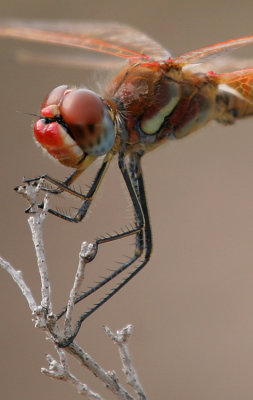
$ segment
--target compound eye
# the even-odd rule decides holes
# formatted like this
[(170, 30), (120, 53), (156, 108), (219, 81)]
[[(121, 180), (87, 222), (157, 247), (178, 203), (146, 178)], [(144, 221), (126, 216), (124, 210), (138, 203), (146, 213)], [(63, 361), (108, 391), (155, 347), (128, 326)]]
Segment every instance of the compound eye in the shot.
[(67, 85), (62, 85), (53, 89), (48, 95), (45, 99), (42, 105), (41, 109), (45, 109), (44, 108), (49, 106), (54, 105), (58, 106), (62, 99), (65, 93), (69, 88)]
[(104, 154), (112, 148), (115, 138), (114, 126), (112, 119), (101, 98), (92, 91), (85, 89), (77, 89), (72, 91), (66, 92), (59, 107), (60, 114), (63, 120), (66, 124), (68, 128), (68, 132), (72, 138), (84, 152), (95, 156), (99, 156)]
[(62, 102), (59, 107), (61, 115), (70, 128), (70, 129), (75, 126), (79, 126), (80, 128), (84, 128), (88, 125), (95, 125), (99, 123), (103, 120), (104, 112), (104, 106), (100, 98), (93, 92), (89, 90), (85, 89), (78, 89), (69, 93), (63, 98)]

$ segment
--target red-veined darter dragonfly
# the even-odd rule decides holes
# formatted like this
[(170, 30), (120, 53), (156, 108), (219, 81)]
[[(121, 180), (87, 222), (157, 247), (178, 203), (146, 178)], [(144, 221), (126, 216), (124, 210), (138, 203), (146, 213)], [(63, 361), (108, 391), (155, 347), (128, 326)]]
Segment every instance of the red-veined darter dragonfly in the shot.
[[(118, 165), (123, 177), (133, 204), (135, 216), (135, 226), (121, 233), (95, 240), (93, 259), (100, 244), (133, 235), (135, 236), (135, 251), (133, 256), (123, 265), (75, 300), (77, 302), (95, 292), (115, 277), (135, 263), (137, 265), (131, 273), (107, 295), (81, 317), (72, 336), (61, 345), (65, 346), (72, 342), (79, 330), (83, 321), (116, 293), (144, 267), (150, 259), (152, 247), (152, 238), (141, 165), (141, 159), (143, 155), (171, 138), (182, 138), (204, 126), (211, 120), (215, 120), (225, 125), (234, 123), (238, 119), (253, 115), (253, 67), (241, 68), (230, 62), (219, 63), (215, 57), (223, 52), (253, 43), (253, 35), (229, 40), (188, 52), (173, 59), (169, 52), (158, 43), (144, 34), (130, 27), (112, 23), (81, 23), (53, 22), (3, 21), (0, 25), (0, 35), (9, 37), (81, 48), (126, 59), (126, 63), (122, 69), (106, 88), (102, 97), (91, 90), (63, 85), (52, 90), (45, 99), (41, 107), (39, 120), (35, 123), (34, 130), (35, 139), (47, 152), (65, 166), (74, 168), (74, 172), (63, 182), (46, 175), (43, 176), (45, 180), (57, 186), (56, 192), (66, 191), (82, 200), (82, 205), (73, 217), (50, 208), (51, 213), (68, 221), (79, 222), (84, 218), (114, 156), (118, 155)], [(103, 159), (92, 184), (86, 196), (69, 187), (82, 172), (96, 159), (102, 155)]]

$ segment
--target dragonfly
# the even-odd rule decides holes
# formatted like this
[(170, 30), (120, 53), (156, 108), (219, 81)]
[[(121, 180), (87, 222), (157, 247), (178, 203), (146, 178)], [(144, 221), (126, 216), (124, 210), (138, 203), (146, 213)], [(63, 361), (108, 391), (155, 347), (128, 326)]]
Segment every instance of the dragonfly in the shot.
[[(34, 125), (34, 135), (36, 140), (47, 153), (64, 165), (74, 170), (64, 182), (46, 175), (41, 176), (49, 183), (56, 186), (54, 194), (66, 192), (82, 200), (81, 206), (73, 217), (53, 208), (48, 211), (52, 214), (70, 222), (79, 222), (84, 219), (113, 158), (118, 157), (118, 165), (129, 193), (134, 211), (134, 225), (130, 228), (110, 236), (97, 238), (94, 243), (94, 249), (89, 261), (94, 259), (101, 244), (131, 236), (135, 237), (135, 247), (133, 255), (122, 265), (94, 286), (76, 298), (76, 303), (91, 295), (130, 267), (135, 268), (112, 290), (80, 317), (72, 334), (61, 346), (67, 346), (74, 340), (84, 320), (105, 303), (133, 278), (150, 260), (152, 249), (152, 235), (143, 177), (141, 162), (143, 155), (171, 139), (181, 139), (205, 126), (211, 119), (225, 125), (230, 125), (240, 119), (253, 116), (253, 67), (240, 67), (240, 60), (224, 58), (222, 63), (219, 55), (253, 43), (253, 35), (225, 41), (185, 53), (175, 58), (160, 44), (145, 34), (131, 27), (120, 24), (99, 22), (84, 23), (29, 21), (8, 21), (0, 21), (0, 36), (74, 47), (111, 56), (112, 63), (120, 58), (124, 61), (121, 69), (107, 86), (101, 95), (88, 89), (62, 85), (53, 89), (43, 101), (40, 111), (40, 117)], [(97, 158), (102, 160), (93, 182), (85, 195), (71, 188), (73, 183)], [(27, 181), (37, 181), (40, 176)], [(57, 315), (59, 319), (66, 310)], [(101, 57), (101, 68), (104, 62)]]

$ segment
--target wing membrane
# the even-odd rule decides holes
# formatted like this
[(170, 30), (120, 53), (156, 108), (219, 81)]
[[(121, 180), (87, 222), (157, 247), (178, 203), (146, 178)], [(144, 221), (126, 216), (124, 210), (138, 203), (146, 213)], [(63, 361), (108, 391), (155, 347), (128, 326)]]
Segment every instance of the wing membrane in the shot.
[(241, 96), (247, 100), (251, 103), (253, 103), (253, 68), (247, 68), (249, 69), (244, 69), (227, 73), (217, 74), (216, 76), (219, 83), (224, 83), (235, 90)]
[(183, 70), (189, 70), (195, 73), (201, 72), (206, 73), (210, 71), (214, 71), (216, 73), (222, 73), (244, 69), (253, 66), (253, 58), (237, 58), (229, 56), (225, 56), (223, 57), (214, 57), (207, 61), (195, 64), (187, 64), (183, 66)]
[(141, 58), (164, 59), (170, 57), (170, 53), (158, 43), (141, 32), (128, 26), (115, 23), (96, 22), (88, 23), (61, 21), (55, 21), (49, 22), (43, 21), (9, 20), (0, 20), (0, 36), (3, 36), (28, 40), (82, 48), (123, 58), (131, 58), (136, 57)]
[(29, 50), (23, 49), (17, 49), (14, 54), (16, 59), (18, 63), (27, 64), (39, 65), (40, 66), (44, 65), (49, 66), (64, 67), (68, 67), (86, 69), (109, 71), (120, 69), (124, 66), (125, 59), (115, 57), (105, 54), (101, 57), (99, 53), (93, 56), (85, 54), (84, 52), (81, 54), (69, 54), (65, 52), (53, 54), (48, 52), (45, 53), (40, 51)]
[(207, 60), (213, 56), (219, 54), (221, 54), (229, 50), (230, 51), (249, 44), (253, 44), (253, 35), (249, 35), (251, 36), (247, 36), (230, 40), (225, 41), (212, 45), (188, 52), (178, 57), (173, 59), (174, 62), (182, 64), (182, 65), (195, 63), (202, 62)]

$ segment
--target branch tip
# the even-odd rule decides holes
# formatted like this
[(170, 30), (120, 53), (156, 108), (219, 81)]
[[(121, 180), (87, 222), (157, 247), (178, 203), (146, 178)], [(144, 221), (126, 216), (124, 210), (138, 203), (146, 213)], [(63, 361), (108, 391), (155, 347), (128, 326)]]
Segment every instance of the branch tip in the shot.
[(90, 260), (94, 258), (94, 253), (96, 252), (96, 248), (95, 248), (94, 244), (84, 241), (81, 245), (81, 249), (79, 255), (80, 253), (80, 258), (82, 258), (85, 262), (89, 262)]

